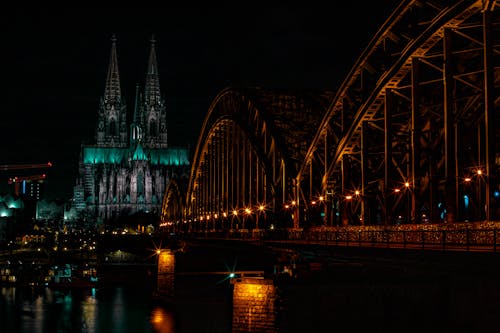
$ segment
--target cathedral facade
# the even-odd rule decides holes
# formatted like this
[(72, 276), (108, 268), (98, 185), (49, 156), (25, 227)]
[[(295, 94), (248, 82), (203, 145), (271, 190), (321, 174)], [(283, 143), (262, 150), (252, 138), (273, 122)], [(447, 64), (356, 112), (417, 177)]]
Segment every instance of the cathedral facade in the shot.
[(104, 222), (139, 212), (160, 214), (164, 194), (170, 181), (177, 178), (186, 178), (189, 174), (189, 148), (169, 147), (167, 140), (167, 113), (164, 100), (161, 94), (154, 38), (151, 41), (151, 45), (143, 90), (136, 86), (134, 109), (130, 121), (127, 117), (127, 106), (121, 88), (117, 54), (116, 39), (113, 35), (109, 63), (103, 96), (100, 101), (97, 117), (95, 143), (91, 145), (82, 144), (80, 156), (79, 175), (74, 192), (74, 206), (79, 215)]

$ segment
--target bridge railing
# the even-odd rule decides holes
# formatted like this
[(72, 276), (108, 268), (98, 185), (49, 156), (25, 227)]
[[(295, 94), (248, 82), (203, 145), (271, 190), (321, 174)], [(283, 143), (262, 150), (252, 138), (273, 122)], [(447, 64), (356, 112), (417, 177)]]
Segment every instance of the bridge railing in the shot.
[[(471, 229), (449, 230), (335, 230), (314, 231), (302, 230), (298, 230), (288, 234), (287, 240), (343, 246), (403, 248), (438, 250), (480, 251), (497, 252), (500, 242), (498, 237), (500, 229)], [(273, 235), (268, 238), (278, 240), (280, 237), (274, 237)]]
[(451, 251), (473, 251), (496, 252), (500, 245), (500, 227), (491, 227), (485, 228), (477, 225), (473, 227), (456, 227), (436, 228), (425, 226), (415, 230), (407, 229), (402, 230), (386, 228), (355, 227), (345, 228), (285, 229), (267, 229), (251, 230), (247, 229), (199, 232), (190, 234), (191, 236), (209, 238), (217, 238), (247, 240), (275, 241), (343, 246), (374, 247), (419, 249)]

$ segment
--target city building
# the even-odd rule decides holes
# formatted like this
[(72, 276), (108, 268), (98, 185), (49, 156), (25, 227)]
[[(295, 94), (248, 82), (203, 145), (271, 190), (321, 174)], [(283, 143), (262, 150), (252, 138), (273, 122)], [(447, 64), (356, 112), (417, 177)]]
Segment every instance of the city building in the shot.
[(155, 46), (156, 41), (152, 38), (143, 91), (137, 84), (133, 112), (129, 117), (126, 101), (121, 88), (116, 39), (113, 35), (108, 70), (104, 88), (104, 93), (98, 109), (95, 143), (91, 145), (82, 144), (79, 165), (79, 174), (74, 191), (73, 203), (79, 217), (94, 218), (98, 221), (106, 222), (124, 216), (140, 212), (156, 214), (160, 212), (164, 194), (170, 181), (177, 178), (189, 177), (189, 149), (185, 147), (169, 147), (167, 140), (167, 112), (164, 99), (161, 94)]

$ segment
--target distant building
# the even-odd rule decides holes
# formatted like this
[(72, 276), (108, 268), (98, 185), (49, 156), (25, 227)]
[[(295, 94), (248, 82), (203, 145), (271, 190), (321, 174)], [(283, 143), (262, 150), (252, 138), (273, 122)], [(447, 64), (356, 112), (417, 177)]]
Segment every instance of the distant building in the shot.
[(43, 199), (45, 195), (45, 173), (40, 175), (36, 175), (21, 177), (17, 177), (13, 178), (8, 182), (13, 185), (14, 194), (17, 196), (23, 196), (21, 197), (32, 199), (36, 201)]
[(161, 95), (154, 39), (152, 39), (143, 93), (137, 85), (132, 120), (127, 122), (127, 106), (121, 90), (117, 56), (116, 39), (113, 35), (111, 52), (104, 92), (98, 111), (95, 141), (93, 145), (82, 144), (80, 157), (79, 174), (74, 191), (74, 207), (84, 216), (94, 218), (100, 221), (106, 221), (138, 212), (160, 213), (164, 193), (171, 179), (189, 176), (189, 148), (169, 147), (167, 141), (167, 113), (164, 100)]
[(36, 220), (62, 220), (64, 215), (64, 202), (58, 202), (55, 200), (51, 200), (43, 199), (38, 201), (36, 207)]

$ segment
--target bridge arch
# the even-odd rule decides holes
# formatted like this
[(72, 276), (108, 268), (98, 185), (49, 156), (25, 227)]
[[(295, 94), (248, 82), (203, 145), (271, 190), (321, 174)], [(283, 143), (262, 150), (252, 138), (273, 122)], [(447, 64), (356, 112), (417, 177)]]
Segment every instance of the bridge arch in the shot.
[(291, 91), (256, 88), (226, 88), (217, 95), (210, 107), (199, 135), (183, 206), (184, 217), (191, 229), (208, 230), (269, 227), (268, 219), (262, 220), (258, 208), (262, 203), (268, 216), (281, 227), (294, 227), (411, 223), (500, 219), (500, 152), (500, 21), (497, 1), (475, 0), (447, 1), (425, 1), (403, 0), (374, 36), (337, 91)]
[(312, 133), (319, 123), (331, 96), (329, 92), (297, 92), (251, 88), (238, 89), (230, 87), (223, 90), (215, 98), (209, 109), (201, 130), (193, 159), (189, 183), (186, 194), (186, 215), (194, 228), (209, 229), (264, 228), (270, 219), (282, 221), (283, 226), (291, 226), (291, 214), (284, 208), (287, 203), (291, 204), (295, 196), (293, 183), (307, 142), (306, 137), (312, 138)]
[(182, 228), (185, 223), (186, 223), (184, 211), (186, 194), (185, 196), (186, 187), (185, 185), (186, 181), (182, 178), (172, 179), (169, 183), (164, 195), (162, 203), (162, 207), (160, 217), (161, 223), (161, 227), (170, 227), (174, 223), (178, 223), (178, 228)]
[[(494, 214), (493, 207), (500, 205), (493, 193), (498, 193), (500, 132), (498, 124), (500, 75), (500, 53), (498, 5), (496, 1), (439, 1), (435, 2), (403, 1), (386, 21), (361, 55), (335, 95), (297, 173), (297, 200), (307, 210), (319, 195), (325, 200), (323, 225), (382, 224), (468, 220), (474, 215), (476, 219), (491, 219)], [(295, 228), (304, 224), (303, 210), (297, 209)], [(475, 207), (468, 207), (464, 200), (467, 196), (475, 201)]]

